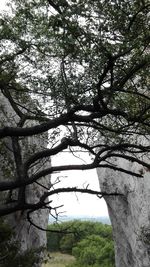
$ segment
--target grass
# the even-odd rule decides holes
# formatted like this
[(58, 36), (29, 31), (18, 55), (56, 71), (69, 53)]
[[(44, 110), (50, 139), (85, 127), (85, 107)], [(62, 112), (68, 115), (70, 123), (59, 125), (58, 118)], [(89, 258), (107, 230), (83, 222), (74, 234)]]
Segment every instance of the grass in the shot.
[(67, 254), (63, 254), (59, 252), (53, 252), (52, 254), (52, 252), (49, 254), (50, 258), (47, 263), (42, 265), (42, 267), (64, 267), (68, 264), (73, 262), (76, 259), (72, 256)]

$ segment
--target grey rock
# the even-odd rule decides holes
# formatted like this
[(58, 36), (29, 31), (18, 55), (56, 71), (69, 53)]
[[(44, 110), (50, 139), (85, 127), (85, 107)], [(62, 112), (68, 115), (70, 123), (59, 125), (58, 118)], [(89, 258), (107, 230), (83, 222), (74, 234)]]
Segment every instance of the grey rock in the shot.
[(117, 171), (113, 171), (109, 169), (98, 169), (97, 171), (99, 179), (101, 191), (104, 191), (108, 193), (117, 192), (123, 194), (122, 196), (104, 196), (108, 207), (108, 210), (113, 229), (113, 233), (115, 244), (115, 253), (116, 267), (149, 267), (150, 265), (150, 198), (150, 170), (142, 168), (139, 165), (128, 162), (122, 159), (117, 159), (115, 163), (122, 167), (126, 168), (128, 170), (135, 171), (143, 174), (143, 178), (137, 178)]
[[(34, 226), (29, 223), (27, 219), (26, 212), (18, 211), (14, 213), (9, 215), (4, 219), (9, 223), (15, 234), (14, 237), (15, 241), (18, 241), (20, 245), (20, 251), (25, 252), (26, 250), (44, 248), (46, 247), (46, 232), (40, 230)], [(10, 181), (15, 174), (14, 171), (15, 168), (13, 154), (11, 150), (12, 146), (10, 138), (5, 138), (0, 142), (1, 150), (0, 160), (1, 164), (0, 173), (0, 181)], [(0, 127), (7, 126), (16, 126), (18, 122), (18, 117), (14, 111), (6, 98), (0, 93)], [(21, 144), (23, 152), (23, 158), (25, 159), (35, 151), (37, 151), (41, 148), (45, 148), (47, 145), (47, 136), (44, 134), (43, 138), (33, 137), (29, 137), (23, 140)], [(47, 190), (39, 185), (35, 183), (26, 187), (26, 200), (30, 203), (35, 203), (39, 201), (41, 195)], [(42, 228), (45, 229), (47, 228), (49, 215), (49, 211), (45, 209), (41, 209), (36, 211), (31, 214), (31, 219), (33, 223)], [(48, 176), (43, 178), (38, 181), (43, 185), (48, 188), (50, 187), (50, 177)], [(4, 193), (0, 193), (0, 204), (2, 205), (5, 201), (9, 194), (9, 191)], [(38, 168), (43, 166), (43, 163), (38, 163), (36, 167), (32, 168), (32, 172), (35, 172)], [(17, 190), (13, 190), (12, 197), (14, 201), (17, 196), (18, 192)], [(42, 260), (43, 256), (43, 250), (42, 252), (37, 254), (38, 258)], [(41, 261), (38, 265), (36, 264), (35, 266), (41, 266)], [(28, 126), (31, 124), (29, 122)], [(49, 162), (50, 167), (51, 162)]]

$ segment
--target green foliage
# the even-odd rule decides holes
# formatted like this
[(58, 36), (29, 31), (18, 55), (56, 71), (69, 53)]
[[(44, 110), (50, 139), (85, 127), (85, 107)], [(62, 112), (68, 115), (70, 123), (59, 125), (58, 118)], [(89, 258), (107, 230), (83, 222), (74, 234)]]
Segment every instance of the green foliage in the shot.
[(102, 223), (97, 222), (85, 221), (76, 220), (74, 221), (65, 222), (58, 224), (52, 224), (48, 226), (48, 230), (50, 230), (51, 231), (47, 233), (47, 249), (50, 251), (55, 251), (62, 250), (63, 252), (70, 253), (73, 247), (74, 246), (80, 241), (88, 236), (93, 234), (98, 235), (105, 239), (110, 240), (112, 240), (112, 230), (111, 226), (102, 224)]
[[(149, 8), (148, 1), (106, 0), (101, 1), (97, 0), (69, 0), (67, 5), (66, 1), (26, 0), (14, 0), (9, 2), (11, 7), (10, 13), (1, 15), (0, 38), (0, 85), (4, 99), (8, 102), (13, 111), (14, 115), (4, 114), (6, 119), (1, 126), (16, 126), (25, 128), (31, 125), (37, 125), (36, 130), (40, 128), (39, 122), (45, 121), (45, 127), (36, 134), (49, 130), (49, 143), (51, 148), (56, 147), (60, 142), (62, 135), (71, 139), (71, 149), (79, 144), (82, 148), (87, 149), (92, 157), (97, 156), (96, 161), (93, 161), (95, 167), (104, 166), (118, 168), (110, 162), (112, 157), (122, 157), (139, 163), (138, 157), (143, 153), (149, 152), (149, 148), (141, 147), (142, 137), (149, 138), (149, 119), (150, 113), (149, 100), (149, 75), (147, 68), (149, 60), (148, 50), (149, 38)], [(67, 229), (71, 230), (67, 237), (62, 234), (57, 235), (53, 234), (53, 238), (48, 237), (49, 250), (53, 240), (53, 247), (65, 251), (69, 251), (88, 236), (95, 234), (108, 241), (110, 237), (109, 229), (96, 226), (93, 230), (90, 224), (82, 225), (78, 222), (72, 227), (67, 223), (62, 230)], [(34, 159), (28, 170), (24, 164), (24, 148), (21, 144), (23, 138), (19, 138), (21, 149), (20, 156), (23, 160), (22, 166), (14, 164), (14, 156), (8, 144), (0, 144), (2, 155), (12, 153), (13, 162), (7, 156), (2, 165), (2, 170), (5, 178), (15, 179), (20, 176), (19, 169), (26, 170), (24, 180), (30, 180), (33, 168), (36, 175), (41, 173), (41, 165), (34, 169), (38, 164), (38, 160), (42, 162), (49, 160), (49, 156), (54, 155), (51, 150), (48, 156), (40, 156)], [(30, 150), (26, 149), (27, 159), (34, 153), (37, 147)], [(19, 114), (20, 119), (19, 124), (15, 116)], [(77, 132), (77, 144), (73, 139)], [(31, 95), (32, 101), (28, 101)], [(47, 174), (51, 174), (51, 168)], [(106, 252), (110, 246), (106, 246)], [(94, 260), (90, 255), (91, 262)], [(3, 111), (3, 104), (0, 109)], [(45, 171), (40, 177), (45, 175)]]
[(68, 266), (69, 267), (93, 266), (96, 267), (114, 267), (114, 250), (112, 238), (112, 230), (111, 226), (102, 224), (98, 222), (82, 221), (77, 220), (75, 221), (66, 222), (58, 224), (53, 224), (48, 226), (48, 229), (54, 231), (60, 231), (60, 233), (48, 232), (47, 235), (48, 240), (47, 247), (49, 251), (61, 251), (65, 253), (70, 253), (76, 258), (76, 262)]
[(68, 234), (62, 237), (60, 241), (60, 249), (62, 252), (66, 252), (71, 254), (72, 253), (72, 249), (75, 243), (76, 243), (76, 239), (74, 234), (72, 233), (70, 234)]
[[(12, 16), (3, 17), (3, 23), (1, 32), (3, 41), (11, 40), (15, 53), (19, 48), (24, 49), (22, 56), (18, 55), (14, 58), (21, 59), (22, 64), (28, 63), (31, 67), (22, 69), (17, 60), (14, 62), (11, 57), (9, 63), (9, 68), (14, 70), (14, 63), (20, 71), (17, 74), (23, 84), (31, 85), (32, 89), (34, 93), (43, 92), (43, 99), (45, 94), (45, 102), (49, 105), (49, 97), (51, 97), (56, 105), (56, 110), (61, 111), (66, 110), (67, 104), (70, 108), (74, 103), (89, 104), (97, 91), (96, 86), (98, 80), (111, 56), (125, 53), (125, 56), (121, 56), (116, 59), (114, 70), (114, 85), (118, 85), (117, 80), (121, 81), (128, 69), (147, 57), (148, 53), (146, 51), (149, 39), (148, 16), (148, 0), (143, 5), (141, 1), (115, 1), (108, 0), (106, 5), (105, 1), (74, 1), (69, 1), (67, 7), (61, 4), (62, 1), (57, 1), (57, 5), (58, 9), (51, 13), (52, 8), (47, 1), (32, 1), (13, 0)], [(102, 85), (104, 94), (110, 106), (116, 101), (122, 106), (130, 111), (131, 106), (129, 102), (125, 100), (126, 104), (123, 104), (125, 98), (133, 99), (133, 96), (129, 93), (130, 89), (137, 90), (131, 83), (127, 83), (127, 90), (122, 94), (117, 88), (113, 95), (110, 95), (111, 80), (110, 73), (108, 71)], [(134, 94), (134, 99), (138, 103), (139, 94)], [(7, 46), (3, 56), (10, 55), (7, 51)], [(50, 115), (53, 110), (49, 107)], [(146, 84), (146, 78), (142, 81)], [(34, 72), (38, 73), (35, 78)], [(109, 85), (106, 86), (106, 80)]]
[(50, 251), (59, 251), (60, 249), (60, 241), (63, 235), (60, 230), (60, 234), (59, 231), (61, 227), (60, 225), (56, 224), (50, 224), (52, 225), (48, 225), (48, 228), (49, 232), (47, 232), (47, 250)]
[(95, 235), (91, 235), (86, 238), (80, 241), (73, 249), (72, 253), (75, 257), (76, 258), (78, 263), (82, 266), (95, 266), (95, 264), (98, 266), (103, 267), (107, 266), (108, 267), (114, 266), (114, 253), (113, 242), (104, 238), (99, 237), (101, 236)]
[(40, 253), (41, 249), (41, 248), (34, 250), (36, 249), (26, 250), (25, 252), (21, 252), (19, 248), (20, 247), (19, 242), (15, 241), (14, 236), (13, 238), (13, 233), (9, 225), (7, 224), (1, 219), (0, 222), (0, 267), (10, 267), (8, 266), (14, 267), (18, 267), (16, 266), (23, 267), (33, 267), (36, 262), (37, 264), (39, 260), (38, 253)]
[(98, 258), (98, 262), (100, 267), (114, 267), (115, 265), (114, 266), (115, 259), (114, 250), (114, 246), (112, 241), (105, 243), (104, 247), (101, 250)]

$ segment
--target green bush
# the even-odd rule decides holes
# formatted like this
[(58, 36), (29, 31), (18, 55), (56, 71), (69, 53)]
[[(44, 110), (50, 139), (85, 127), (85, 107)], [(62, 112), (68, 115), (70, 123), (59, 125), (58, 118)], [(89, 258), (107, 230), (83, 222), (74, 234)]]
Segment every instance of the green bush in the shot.
[(40, 250), (27, 250), (23, 253), (21, 253), (19, 248), (20, 248), (19, 242), (16, 242), (13, 237), (13, 233), (9, 225), (7, 225), (1, 218), (0, 223), (0, 267), (33, 267), (35, 263), (37, 263), (39, 260), (38, 253), (41, 252), (41, 248), (38, 249)]
[(96, 265), (101, 267), (105, 267), (105, 266), (109, 267), (113, 267), (114, 265), (114, 252), (113, 243), (112, 241), (108, 241), (107, 239), (99, 237), (98, 235), (90, 235), (90, 236), (84, 239), (78, 243), (76, 247), (73, 248), (72, 253), (75, 257), (77, 261), (80, 265), (81, 266), (85, 265), (86, 266), (92, 266)]
[(72, 233), (65, 235), (61, 238), (60, 243), (60, 248), (61, 252), (67, 253), (71, 254), (72, 253), (72, 249), (73, 247), (76, 242), (75, 237), (73, 233)]
[(111, 267), (115, 266), (114, 264), (115, 260), (114, 249), (113, 241), (109, 241), (111, 242), (106, 242), (105, 246), (100, 250), (99, 254), (98, 261), (100, 265), (98, 266), (105, 267)]
[[(47, 229), (54, 231), (60, 231), (60, 233), (56, 232), (48, 232), (47, 237), (48, 235), (48, 240), (47, 247), (48, 245), (48, 250), (53, 251), (60, 251), (65, 253), (74, 254), (76, 261), (67, 266), (69, 267), (115, 267), (114, 252), (114, 248), (112, 238), (112, 227), (108, 225), (104, 225), (98, 222), (85, 221), (81, 221), (77, 220), (75, 221), (71, 221), (58, 224), (49, 225)], [(54, 248), (53, 246), (54, 243)]]
[[(48, 230), (52, 232), (48, 232), (47, 235), (47, 247), (48, 251), (62, 251), (66, 253), (71, 253), (72, 249), (77, 243), (90, 235), (94, 234), (104, 238), (111, 241), (112, 239), (112, 229), (110, 225), (105, 225), (101, 223), (98, 222), (84, 221), (75, 220), (75, 221), (64, 222), (59, 224), (52, 224), (48, 226)], [(52, 231), (60, 231), (60, 233), (56, 232)]]
[(59, 235), (61, 234), (50, 232), (47, 234), (47, 250), (51, 252), (55, 251), (59, 251), (60, 249), (60, 241), (62, 237), (62, 236)]

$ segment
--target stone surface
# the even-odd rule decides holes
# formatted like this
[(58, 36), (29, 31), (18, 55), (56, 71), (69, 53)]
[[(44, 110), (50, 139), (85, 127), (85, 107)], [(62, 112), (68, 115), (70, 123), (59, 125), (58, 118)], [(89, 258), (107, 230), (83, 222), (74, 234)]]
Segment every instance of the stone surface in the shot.
[(142, 168), (139, 165), (128, 162), (122, 159), (116, 159), (113, 163), (132, 171), (136, 171), (143, 174), (143, 178), (137, 178), (120, 172), (107, 169), (97, 169), (100, 185), (101, 190), (109, 193), (114, 192), (122, 193), (124, 196), (106, 196), (105, 199), (107, 204), (111, 222), (112, 223), (114, 239), (115, 243), (116, 261), (116, 267), (150, 267), (150, 170)]
[[(24, 251), (41, 247), (46, 247), (46, 232), (40, 230), (35, 227), (29, 223), (26, 216), (26, 212), (22, 213), (19, 211), (7, 216), (7, 221), (11, 226), (15, 234), (15, 240), (20, 241), (20, 247), (21, 251)], [(13, 154), (11, 151), (12, 146), (10, 138), (4, 138), (0, 143), (1, 152), (0, 157), (1, 166), (0, 171), (0, 180), (10, 180), (15, 175), (14, 170), (15, 169), (14, 162)], [(17, 125), (18, 118), (8, 101), (1, 93), (0, 95), (0, 127), (6, 126), (13, 126)], [(41, 148), (45, 148), (47, 144), (47, 137), (45, 134), (44, 138), (32, 137), (27, 138), (23, 140), (21, 144), (23, 152), (23, 157), (24, 159), (30, 155), (31, 155), (33, 151), (37, 151)], [(26, 200), (30, 203), (36, 203), (44, 192), (48, 190), (35, 183), (27, 187), (26, 194)], [(48, 210), (41, 209), (31, 214), (32, 221), (38, 226), (45, 229), (47, 228), (49, 214)], [(37, 182), (39, 182), (46, 187), (49, 188), (50, 184), (50, 177), (46, 177)], [(2, 192), (0, 195), (0, 203), (2, 204), (6, 199), (8, 192), (4, 194)], [(32, 169), (33, 173), (45, 163), (42, 162)], [(12, 195), (13, 197), (17, 196), (17, 190), (15, 190)], [(43, 253), (39, 253), (38, 257), (41, 257)], [(42, 266), (40, 264), (35, 266)]]

